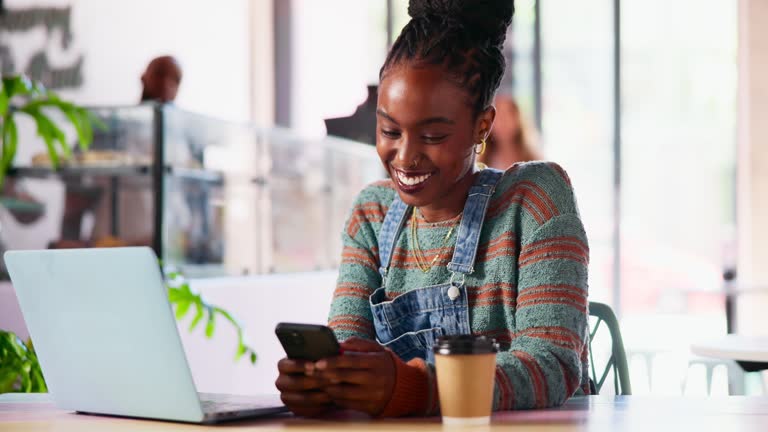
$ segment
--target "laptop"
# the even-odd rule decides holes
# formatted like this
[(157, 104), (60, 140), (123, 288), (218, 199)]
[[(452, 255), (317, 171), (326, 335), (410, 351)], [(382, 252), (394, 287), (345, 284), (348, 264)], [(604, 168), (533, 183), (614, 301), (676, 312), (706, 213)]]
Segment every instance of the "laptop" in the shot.
[(288, 411), (277, 396), (256, 397), (197, 393), (187, 361), (156, 256), (149, 247), (8, 251), (4, 257), (26, 324), (34, 344), (49, 391), (57, 405), (63, 409), (86, 413), (197, 423), (210, 423), (278, 414)]

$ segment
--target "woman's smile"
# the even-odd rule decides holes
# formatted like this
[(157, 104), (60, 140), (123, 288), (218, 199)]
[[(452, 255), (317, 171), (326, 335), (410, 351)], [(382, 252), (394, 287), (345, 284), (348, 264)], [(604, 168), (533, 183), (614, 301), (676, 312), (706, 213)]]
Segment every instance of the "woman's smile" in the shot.
[(428, 171), (426, 170), (401, 170), (391, 165), (392, 177), (400, 190), (405, 193), (410, 194), (415, 194), (421, 191), (430, 183), (429, 181), (437, 171), (435, 170)]

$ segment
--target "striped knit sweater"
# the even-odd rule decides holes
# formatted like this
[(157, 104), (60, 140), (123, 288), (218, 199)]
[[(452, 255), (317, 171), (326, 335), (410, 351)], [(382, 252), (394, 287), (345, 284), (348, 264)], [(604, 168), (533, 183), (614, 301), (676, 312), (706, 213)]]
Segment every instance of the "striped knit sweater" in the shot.
[[(587, 280), (588, 246), (569, 178), (562, 168), (553, 163), (531, 162), (513, 166), (505, 172), (489, 203), (473, 273), (466, 278), (472, 334), (494, 337), (508, 348), (497, 355), (494, 397), (494, 410), (526, 409), (557, 406), (576, 393), (589, 394), (588, 377)], [(340, 341), (353, 336), (371, 339), (376, 338), (368, 297), (382, 282), (379, 274), (378, 235), (385, 215), (397, 192), (390, 179), (369, 185), (358, 196), (343, 235), (343, 253), (339, 276), (330, 311), (329, 324)], [(451, 275), (446, 268), (452, 254), (456, 235), (444, 242), (448, 230), (459, 222), (458, 218), (436, 223), (417, 220), (418, 242), (429, 264), (438, 255), (435, 265), (427, 274), (418, 268), (412, 246), (410, 218), (400, 234), (392, 258), (388, 297), (394, 298), (410, 289), (446, 283)], [(391, 416), (435, 414), (438, 410), (434, 366), (417, 357), (406, 364), (394, 355), (397, 375), (394, 393), (383, 415)]]

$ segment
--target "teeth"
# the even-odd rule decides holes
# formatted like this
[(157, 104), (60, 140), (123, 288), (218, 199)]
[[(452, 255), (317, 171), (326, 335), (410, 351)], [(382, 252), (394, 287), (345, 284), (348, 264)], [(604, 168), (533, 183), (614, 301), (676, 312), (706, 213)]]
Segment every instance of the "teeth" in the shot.
[(403, 184), (411, 186), (417, 185), (423, 182), (433, 174), (429, 174), (413, 177), (409, 177), (401, 172), (396, 171), (398, 178)]

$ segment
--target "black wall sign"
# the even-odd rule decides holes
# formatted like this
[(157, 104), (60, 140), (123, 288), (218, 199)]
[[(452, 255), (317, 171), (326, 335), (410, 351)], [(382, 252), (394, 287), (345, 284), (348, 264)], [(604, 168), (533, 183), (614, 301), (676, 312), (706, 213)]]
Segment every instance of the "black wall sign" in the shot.
[[(4, 76), (22, 73), (41, 82), (50, 89), (74, 88), (80, 87), (83, 82), (82, 68), (83, 62), (83, 54), (78, 55), (71, 64), (61, 67), (55, 67), (50, 64), (46, 50), (50, 47), (66, 52), (72, 49), (73, 34), (71, 27), (71, 7), (56, 8), (50, 7), (40, 7), (16, 9), (2, 9), (2, 0), (0, 0), (0, 74)], [(23, 33), (41, 27), (46, 30), (46, 42), (39, 47), (26, 65), (15, 64), (12, 53), (14, 48), (10, 44), (8, 36)], [(60, 46), (53, 46), (52, 41), (61, 40)]]

